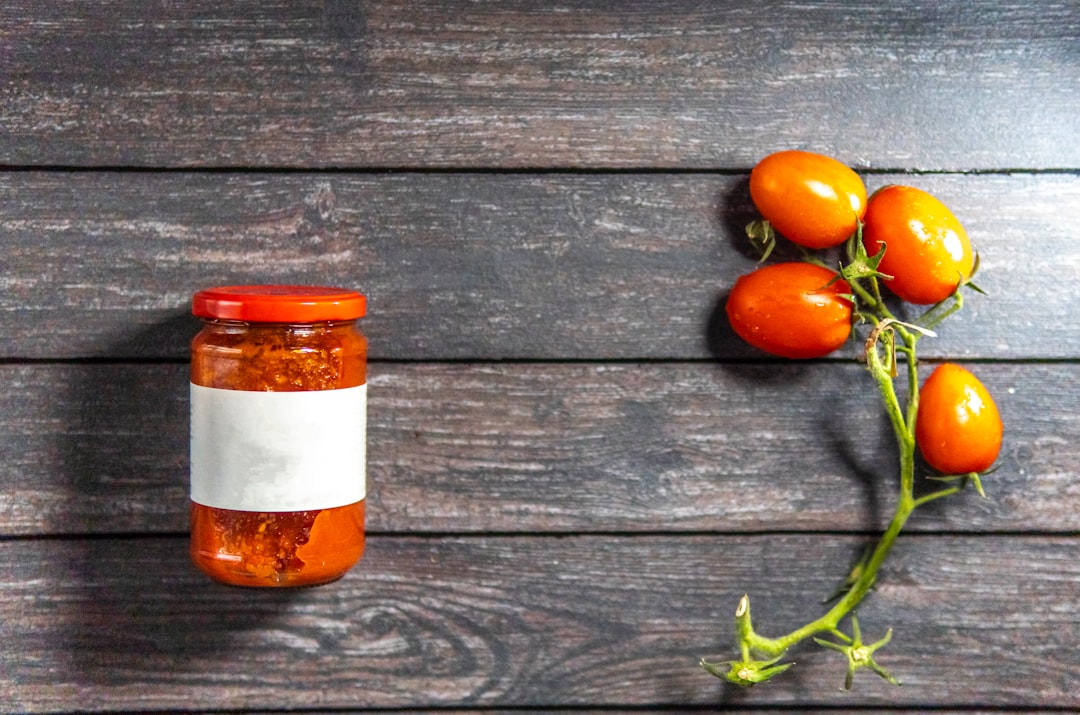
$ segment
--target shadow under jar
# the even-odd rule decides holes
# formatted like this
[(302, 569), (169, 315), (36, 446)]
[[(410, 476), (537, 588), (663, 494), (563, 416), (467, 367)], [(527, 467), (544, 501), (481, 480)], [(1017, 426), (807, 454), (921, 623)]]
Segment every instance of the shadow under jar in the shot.
[(355, 324), (366, 312), (365, 296), (346, 289), (312, 286), (255, 285), (212, 288), (195, 293), (192, 310), (204, 323), (191, 345), (191, 558), (211, 578), (230, 585), (259, 587), (312, 586), (341, 578), (363, 554), (366, 483), (366, 381), (367, 341)]

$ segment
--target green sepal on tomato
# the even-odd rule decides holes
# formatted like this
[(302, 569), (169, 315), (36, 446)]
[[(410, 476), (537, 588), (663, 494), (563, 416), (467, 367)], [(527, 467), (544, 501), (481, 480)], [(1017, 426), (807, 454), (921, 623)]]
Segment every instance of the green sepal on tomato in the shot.
[(749, 186), (752, 201), (762, 216), (775, 230), (794, 243), (810, 249), (821, 249), (839, 245), (854, 234), (867, 209), (867, 192), (862, 179), (852, 169), (833, 158), (807, 151), (789, 150), (770, 154), (759, 161), (751, 171)]
[(976, 262), (970, 241), (963, 226), (945, 204), (927, 192), (910, 186), (890, 185), (876, 191), (869, 199), (862, 233), (867, 252), (871, 257), (879, 255), (883, 246), (885, 250), (878, 265), (879, 272), (891, 277), (883, 283), (901, 299), (915, 304), (926, 305), (938, 303), (946, 299), (971, 277)]
[(927, 464), (944, 474), (957, 475), (985, 472), (993, 465), (1000, 451), (1003, 433), (1003, 424), (997, 407), (989, 392), (973, 373), (953, 363), (943, 363), (936, 368), (926, 380), (920, 390), (915, 432), (916, 441)]
[(728, 296), (726, 311), (730, 324), (737, 335), (751, 345), (771, 354), (794, 359), (821, 357), (841, 347), (850, 335), (852, 327), (852, 304), (848, 294), (850, 287), (832, 270), (806, 262), (786, 262), (764, 266), (739, 278)]

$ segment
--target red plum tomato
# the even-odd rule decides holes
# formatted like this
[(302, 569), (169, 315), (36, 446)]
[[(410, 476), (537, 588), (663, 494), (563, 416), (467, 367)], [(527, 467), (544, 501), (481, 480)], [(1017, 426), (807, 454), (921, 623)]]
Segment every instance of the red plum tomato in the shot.
[(862, 179), (849, 167), (830, 157), (806, 151), (789, 150), (771, 154), (762, 159), (751, 171), (749, 188), (753, 204), (775, 230), (796, 244), (813, 249), (827, 248), (842, 243), (856, 232), (858, 222), (864, 218), (867, 205), (867, 192)]
[(852, 304), (845, 295), (851, 290), (843, 279), (830, 284), (838, 275), (833, 271), (813, 264), (798, 262), (789, 262), (765, 266), (739, 278), (730, 292), (726, 305), (726, 312), (732, 328), (738, 336), (751, 345), (774, 355), (796, 359), (819, 357), (829, 354), (843, 345), (851, 332)]
[(1003, 432), (1003, 426), (999, 412), (990, 394), (974, 374), (957, 365), (946, 362), (936, 368), (920, 389), (918, 410), (916, 420), (916, 439), (924, 459), (929, 465), (945, 474), (956, 475), (985, 471), (991, 467), (999, 454)]
[(972, 246), (962, 224), (943, 203), (931, 194), (913, 187), (894, 185), (877, 190), (870, 198), (863, 228), (863, 238), (869, 254), (874, 257), (885, 245), (885, 253), (878, 266), (879, 272), (893, 277), (883, 282), (892, 292), (905, 301), (924, 305), (937, 303), (949, 297), (959, 285), (970, 278), (974, 263)]

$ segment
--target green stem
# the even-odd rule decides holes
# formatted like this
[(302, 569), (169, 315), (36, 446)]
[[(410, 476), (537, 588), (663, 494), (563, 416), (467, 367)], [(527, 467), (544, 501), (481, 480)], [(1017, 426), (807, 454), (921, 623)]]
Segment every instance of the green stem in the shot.
[(868, 367), (879, 389), (899, 447), (901, 481), (896, 510), (889, 524), (858, 577), (844, 596), (827, 612), (815, 620), (781, 637), (769, 638), (757, 634), (750, 623), (748, 608), (739, 628), (741, 645), (769, 656), (776, 656), (801, 641), (823, 632), (836, 633), (841, 620), (854, 610), (874, 584), (877, 574), (909, 517), (918, 506), (932, 499), (954, 493), (955, 489), (944, 490), (918, 500), (914, 499), (914, 458), (915, 442), (913, 428), (917, 405), (918, 389), (917, 368), (914, 357), (917, 335), (895, 326), (903, 342), (902, 350), (908, 358), (908, 414), (902, 410), (896, 393), (890, 368), (882, 360), (874, 337), (867, 346), (866, 355)]
[(942, 323), (945, 319), (962, 309), (963, 305), (963, 294), (958, 290), (951, 297), (937, 304), (927, 311), (920, 317), (919, 322), (923, 327), (932, 330)]
[(940, 498), (949, 496), (957, 493), (961, 491), (961, 487), (952, 487), (932, 493), (923, 496), (915, 500), (914, 506), (917, 508), (925, 504)]
[(854, 294), (864, 301), (866, 305), (873, 309), (885, 317), (892, 317), (891, 313), (887, 308), (881, 298), (880, 292), (875, 290), (874, 294), (867, 290), (859, 281), (854, 280), (849, 282)]

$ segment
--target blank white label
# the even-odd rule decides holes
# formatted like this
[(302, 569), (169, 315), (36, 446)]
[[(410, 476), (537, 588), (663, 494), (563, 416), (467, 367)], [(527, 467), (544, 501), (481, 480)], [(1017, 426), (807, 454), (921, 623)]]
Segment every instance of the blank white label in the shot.
[(191, 383), (191, 501), (214, 508), (250, 511), (301, 511), (336, 507), (358, 502), (366, 497), (366, 385), (332, 390), (293, 392), (253, 392), (204, 387)]

